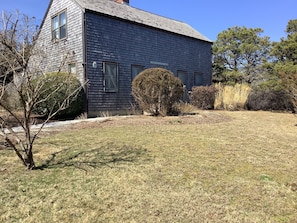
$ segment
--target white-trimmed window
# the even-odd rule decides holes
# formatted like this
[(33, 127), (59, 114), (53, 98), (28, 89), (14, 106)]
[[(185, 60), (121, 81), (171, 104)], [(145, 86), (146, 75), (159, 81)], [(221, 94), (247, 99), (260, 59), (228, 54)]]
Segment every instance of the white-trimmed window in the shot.
[(184, 85), (188, 85), (188, 75), (186, 71), (178, 70), (177, 73), (178, 78), (180, 78), (180, 79)]
[(103, 66), (104, 82), (104, 88), (105, 92), (117, 92), (118, 90), (118, 64), (113, 62), (103, 62)]
[(132, 80), (134, 80), (134, 79), (140, 72), (144, 70), (144, 66), (138, 65), (131, 65), (131, 72)]
[(199, 72), (195, 72), (194, 75), (195, 82), (195, 86), (199, 86), (204, 85), (203, 74), (204, 73)]
[(63, 39), (67, 37), (67, 20), (66, 11), (64, 11), (59, 14), (53, 17), (52, 18), (52, 40), (56, 40)]

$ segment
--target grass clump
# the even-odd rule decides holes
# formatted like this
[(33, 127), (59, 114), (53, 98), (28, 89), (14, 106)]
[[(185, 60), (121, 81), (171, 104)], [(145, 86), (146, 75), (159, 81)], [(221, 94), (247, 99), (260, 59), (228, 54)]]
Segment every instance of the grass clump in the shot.
[(251, 92), (251, 88), (249, 85), (245, 84), (235, 84), (234, 86), (228, 85), (223, 85), (219, 83), (215, 85), (216, 89), (217, 89), (217, 93), (214, 105), (215, 109), (222, 109), (232, 111), (237, 110), (241, 110), (246, 108), (246, 104), (250, 93)]
[(195, 114), (197, 113), (197, 107), (196, 107), (189, 103), (184, 102), (180, 102), (175, 104), (174, 105), (174, 110), (178, 112), (178, 114), (182, 115), (186, 115)]

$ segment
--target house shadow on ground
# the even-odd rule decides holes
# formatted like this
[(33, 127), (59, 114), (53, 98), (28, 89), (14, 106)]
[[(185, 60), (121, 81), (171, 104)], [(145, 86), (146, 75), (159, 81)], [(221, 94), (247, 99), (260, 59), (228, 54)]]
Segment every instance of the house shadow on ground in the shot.
[(36, 169), (43, 170), (47, 168), (57, 168), (72, 167), (87, 171), (88, 169), (93, 168), (100, 168), (106, 166), (112, 168), (122, 167), (124, 165), (136, 165), (141, 164), (152, 161), (152, 158), (147, 150), (143, 148), (135, 148), (125, 145), (120, 146), (113, 143), (109, 143), (94, 149), (82, 151), (80, 150), (69, 148), (51, 154), (49, 159), (45, 160), (39, 167), (38, 165)]

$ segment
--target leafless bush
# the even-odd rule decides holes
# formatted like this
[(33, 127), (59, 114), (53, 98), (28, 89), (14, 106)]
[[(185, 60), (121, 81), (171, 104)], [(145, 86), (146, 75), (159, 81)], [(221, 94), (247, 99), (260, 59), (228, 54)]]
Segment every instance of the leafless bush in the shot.
[(183, 94), (183, 85), (180, 79), (176, 77), (169, 71), (165, 69), (161, 68), (151, 68), (143, 71), (133, 80), (132, 85), (132, 94), (140, 107), (144, 112), (147, 112), (153, 115), (169, 115), (174, 113), (173, 105), (181, 99)]
[(215, 97), (217, 89), (213, 86), (200, 86), (198, 87), (193, 87), (191, 95), (191, 104), (195, 106), (200, 109), (213, 109), (214, 107)]

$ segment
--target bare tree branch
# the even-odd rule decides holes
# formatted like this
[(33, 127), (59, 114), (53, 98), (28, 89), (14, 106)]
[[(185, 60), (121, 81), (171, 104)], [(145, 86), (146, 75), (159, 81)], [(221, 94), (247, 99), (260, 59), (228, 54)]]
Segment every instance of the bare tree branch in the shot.
[[(14, 151), (23, 164), (29, 169), (35, 169), (33, 153), (33, 145), (37, 137), (48, 122), (60, 112), (68, 108), (73, 100), (74, 100), (81, 90), (82, 86), (76, 88), (69, 91), (67, 87), (71, 82), (70, 76), (62, 80), (49, 91), (48, 87), (48, 83), (46, 79), (47, 73), (46, 67), (43, 66), (43, 62), (46, 58), (45, 47), (40, 47), (42, 44), (37, 45), (35, 41), (36, 30), (31, 27), (37, 27), (31, 24), (31, 20), (28, 16), (22, 15), (17, 12), (15, 15), (2, 13), (2, 18), (0, 30), (0, 79), (1, 83), (0, 90), (0, 107), (4, 112), (0, 112), (0, 135)], [(58, 104), (57, 100), (47, 113), (38, 129), (33, 131), (31, 127), (33, 123), (33, 113), (37, 106), (46, 103), (59, 93), (64, 88), (66, 89), (64, 97)], [(7, 101), (6, 98), (9, 94), (7, 85), (13, 86), (20, 104), (19, 110), (15, 110)], [(56, 68), (58, 73), (62, 71), (71, 53), (66, 53), (62, 61), (60, 66)], [(5, 115), (6, 114), (15, 121), (13, 122), (23, 130), (17, 133), (11, 122), (10, 124)], [(8, 82), (10, 75), (13, 75), (14, 81)]]

